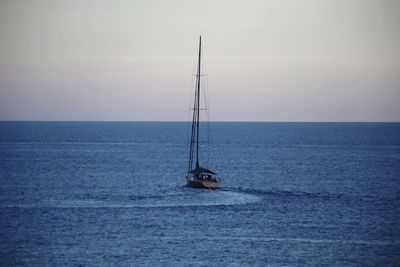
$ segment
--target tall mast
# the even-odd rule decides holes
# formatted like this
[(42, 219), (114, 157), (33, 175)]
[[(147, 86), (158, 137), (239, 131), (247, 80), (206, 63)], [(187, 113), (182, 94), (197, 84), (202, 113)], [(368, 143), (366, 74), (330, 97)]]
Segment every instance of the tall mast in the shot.
[(199, 44), (199, 48), (198, 63), (197, 82), (197, 111), (196, 109), (197, 115), (197, 125), (196, 144), (196, 167), (199, 167), (199, 121), (200, 97), (200, 90), (201, 64), (201, 37), (200, 35)]

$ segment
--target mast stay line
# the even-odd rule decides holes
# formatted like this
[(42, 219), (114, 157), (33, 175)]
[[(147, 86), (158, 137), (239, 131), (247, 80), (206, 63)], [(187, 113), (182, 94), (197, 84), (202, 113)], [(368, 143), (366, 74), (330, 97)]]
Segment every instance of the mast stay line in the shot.
[(200, 167), (199, 166), (199, 116), (200, 110), (199, 112), (200, 104), (200, 86), (201, 62), (201, 37), (200, 35), (199, 44), (199, 48), (198, 63), (198, 67), (197, 86), (197, 126), (196, 145), (196, 168)]

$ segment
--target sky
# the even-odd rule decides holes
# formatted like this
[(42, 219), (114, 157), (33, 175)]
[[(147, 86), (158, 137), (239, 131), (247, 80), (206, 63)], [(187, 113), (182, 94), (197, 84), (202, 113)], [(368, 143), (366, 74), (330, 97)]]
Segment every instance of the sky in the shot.
[(202, 34), (204, 58), (207, 76), (207, 96), (211, 121), (369, 121), (400, 122), (400, 2), (396, 0), (270, 0), (258, 1), (211, 0), (195, 1), (185, 0), (113, 1), (58, 0), (0, 1), (0, 120), (30, 120), (175, 121), (188, 120), (190, 104), (194, 90), (194, 77), (199, 34)]

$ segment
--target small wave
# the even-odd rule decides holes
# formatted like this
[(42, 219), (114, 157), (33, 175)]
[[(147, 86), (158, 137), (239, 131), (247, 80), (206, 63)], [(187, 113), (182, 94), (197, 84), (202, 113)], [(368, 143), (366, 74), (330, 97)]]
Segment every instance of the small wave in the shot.
[[(400, 240), (360, 240), (338, 239), (321, 239), (315, 238), (277, 237), (267, 237), (245, 236), (217, 236), (203, 236), (202, 239), (205, 239), (215, 241), (227, 240), (232, 241), (242, 241), (265, 242), (274, 242), (297, 243), (322, 243), (326, 244), (329, 243), (333, 244), (354, 245), (363, 245), (386, 246), (395, 246), (400, 245)], [(177, 239), (181, 240), (186, 238), (183, 236), (164, 236), (159, 239), (175, 240)]]
[(269, 196), (293, 197), (311, 198), (330, 199), (338, 199), (346, 196), (343, 194), (336, 194), (325, 192), (314, 192), (294, 191), (278, 190), (270, 189), (272, 190), (258, 189), (252, 189), (237, 187), (233, 187), (229, 188), (226, 188), (226, 190), (241, 192), (251, 194), (262, 197)]

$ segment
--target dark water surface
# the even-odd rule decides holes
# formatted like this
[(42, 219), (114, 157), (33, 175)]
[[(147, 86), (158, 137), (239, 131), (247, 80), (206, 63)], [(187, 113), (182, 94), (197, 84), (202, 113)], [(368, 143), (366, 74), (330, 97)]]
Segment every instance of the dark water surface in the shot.
[(262, 266), (325, 265), (348, 266), (400, 266), (400, 124), (356, 123), (211, 123), (212, 145), (203, 148), (210, 150), (209, 156), (203, 160), (222, 177), (222, 189), (213, 191), (193, 189), (184, 187), (188, 146), (189, 123), (179, 122), (0, 122), (0, 266), (58, 266), (156, 266), (160, 265), (227, 266)]

